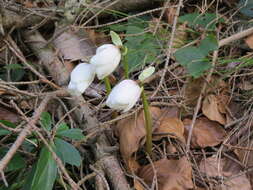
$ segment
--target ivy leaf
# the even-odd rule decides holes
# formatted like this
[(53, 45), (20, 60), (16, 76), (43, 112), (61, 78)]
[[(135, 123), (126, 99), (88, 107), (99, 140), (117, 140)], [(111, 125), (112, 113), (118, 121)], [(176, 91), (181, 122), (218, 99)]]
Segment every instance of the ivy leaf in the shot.
[(199, 50), (197, 47), (189, 46), (184, 48), (183, 48), (176, 51), (174, 55), (175, 56), (177, 61), (183, 66), (185, 66), (192, 62), (200, 61), (204, 59), (205, 57), (205, 55), (200, 51)]
[(211, 35), (208, 35), (200, 42), (199, 49), (202, 53), (202, 54), (207, 56), (209, 53), (210, 52), (218, 49), (218, 44), (217, 40), (215, 36), (210, 34)]
[(186, 68), (190, 75), (196, 78), (197, 77), (201, 76), (203, 73), (205, 71), (211, 67), (210, 63), (206, 61), (205, 60), (205, 56), (206, 56), (199, 48), (191, 46), (188, 47), (184, 48), (183, 48), (176, 51), (174, 55), (175, 56), (177, 61), (183, 66), (186, 67)]
[(217, 20), (217, 18), (216, 14), (210, 13), (201, 14), (197, 13), (190, 13), (192, 14), (187, 14), (179, 17), (179, 21), (182, 22), (188, 22), (188, 25), (193, 28), (199, 28), (197, 27), (205, 28), (207, 30), (215, 30), (215, 26), (218, 21), (223, 21), (220, 19), (221, 20)]
[(74, 140), (81, 140), (86, 137), (82, 134), (82, 130), (80, 129), (69, 129), (67, 130), (57, 131), (57, 136), (67, 137)]

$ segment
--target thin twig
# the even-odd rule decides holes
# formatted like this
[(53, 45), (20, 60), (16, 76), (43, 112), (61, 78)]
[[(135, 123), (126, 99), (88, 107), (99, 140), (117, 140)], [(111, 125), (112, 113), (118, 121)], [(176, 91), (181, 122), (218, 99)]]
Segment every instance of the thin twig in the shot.
[(6, 167), (9, 162), (22, 144), (28, 134), (30, 134), (32, 127), (32, 126), (36, 124), (36, 123), (39, 119), (41, 114), (45, 109), (48, 103), (51, 99), (53, 97), (49, 96), (46, 96), (42, 101), (38, 108), (37, 108), (33, 117), (29, 121), (27, 125), (20, 133), (16, 140), (11, 147), (4, 157), (2, 159), (0, 162), (0, 172), (2, 172)]
[(187, 140), (187, 144), (186, 151), (187, 153), (190, 149), (190, 144), (192, 136), (192, 134), (195, 122), (196, 122), (197, 116), (198, 113), (201, 106), (202, 99), (207, 87), (207, 84), (210, 82), (212, 74), (214, 71), (214, 67), (218, 57), (218, 52), (217, 50), (213, 52), (212, 68), (211, 67), (210, 71), (207, 77), (207, 81), (204, 84), (202, 88), (198, 99), (197, 104), (195, 108), (193, 118), (191, 123), (189, 132)]
[(227, 45), (232, 42), (248, 36), (251, 34), (253, 34), (253, 27), (250, 28), (245, 30), (244, 30), (238, 33), (228, 37), (219, 41), (219, 47), (221, 47), (225, 45)]
[(171, 34), (171, 35), (168, 45), (168, 49), (166, 55), (166, 60), (163, 73), (162, 74), (161, 79), (157, 88), (154, 93), (153, 93), (151, 97), (154, 97), (157, 93), (161, 87), (164, 81), (166, 73), (167, 72), (170, 59), (172, 51), (172, 47), (175, 35), (176, 29), (176, 27), (180, 11), (180, 10), (183, 5), (183, 0), (179, 0), (178, 5), (177, 3), (177, 8), (175, 16), (173, 23)]

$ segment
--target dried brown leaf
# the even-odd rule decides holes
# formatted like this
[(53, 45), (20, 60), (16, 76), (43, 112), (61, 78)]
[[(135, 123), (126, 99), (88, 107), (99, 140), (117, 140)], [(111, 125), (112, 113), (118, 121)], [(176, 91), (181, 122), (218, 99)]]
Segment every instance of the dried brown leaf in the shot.
[(242, 90), (246, 90), (244, 91), (252, 90), (253, 88), (253, 84), (249, 81), (244, 81), (240, 83), (239, 82), (238, 87)]
[[(206, 82), (204, 78), (198, 78), (196, 79), (189, 79), (189, 80), (184, 86), (184, 93), (186, 104), (187, 106), (191, 107), (195, 107), (199, 96), (204, 83)], [(214, 91), (218, 91), (220, 92), (225, 91), (228, 85), (222, 80), (215, 76), (213, 76), (210, 83), (208, 85), (206, 89), (205, 94), (212, 93), (216, 92)]]
[(163, 137), (164, 137), (168, 136), (173, 138), (177, 138), (183, 142), (185, 142), (184, 133), (184, 126), (183, 122), (179, 119), (175, 117), (165, 117), (161, 122), (160, 126), (157, 127), (154, 132), (157, 136), (154, 136), (153, 139), (155, 140), (159, 140)]
[(172, 160), (164, 159), (154, 162), (153, 165), (155, 169), (155, 173), (153, 169), (153, 168), (151, 164), (149, 164), (143, 167), (139, 170), (138, 175), (150, 186), (152, 183), (156, 172), (156, 175), (158, 183), (158, 189), (161, 190), (187, 190), (193, 188), (192, 177), (192, 170), (190, 162), (188, 161), (186, 157), (184, 157), (178, 160)]
[(251, 186), (250, 183), (245, 174), (238, 175), (238, 174), (241, 170), (240, 166), (233, 161), (224, 158), (220, 159), (218, 159), (215, 155), (213, 156), (202, 160), (199, 167), (201, 172), (202, 172), (210, 177), (226, 177), (222, 184), (218, 185), (216, 189), (219, 190), (251, 190)]
[[(116, 127), (115, 128), (115, 132), (118, 137), (119, 137), (120, 149), (121, 154), (123, 158), (127, 160), (131, 157), (133, 153), (137, 151), (141, 145), (141, 141), (145, 136), (146, 134), (145, 127), (144, 112), (142, 111), (136, 115), (136, 114), (130, 117), (125, 118), (121, 120), (118, 122)], [(159, 116), (160, 117), (162, 113), (160, 109), (156, 107), (150, 107), (150, 111), (155, 125), (155, 121), (159, 120)]]
[(13, 123), (16, 123), (20, 121), (20, 119), (19, 115), (11, 111), (10, 111), (7, 109), (3, 107), (0, 107), (0, 120), (6, 120)]
[[(252, 167), (253, 165), (253, 140), (251, 140), (253, 139), (249, 140), (249, 142), (245, 142), (240, 145), (241, 147), (240, 149), (236, 149), (235, 152), (239, 159), (245, 166), (246, 167)], [(253, 185), (253, 171), (249, 171), (251, 172), (248, 172), (249, 180), (250, 178), (251, 185)]]
[[(225, 130), (220, 126), (217, 122), (211, 121), (205, 117), (201, 117), (197, 119), (194, 126), (191, 141), (191, 146), (195, 148), (200, 148), (198, 147), (204, 148), (210, 146), (215, 146), (221, 143), (223, 140), (226, 134)], [(183, 120), (183, 121), (185, 129), (185, 137), (187, 140), (189, 129), (190, 131), (190, 126), (192, 122), (192, 120), (188, 119)]]
[(246, 38), (245, 41), (248, 46), (252, 49), (253, 49), (253, 34), (252, 34)]
[[(59, 50), (64, 59), (73, 61), (77, 60), (81, 60), (88, 61), (88, 57), (93, 55), (94, 53), (94, 49), (91, 43), (88, 39), (87, 36), (83, 35), (81, 38), (81, 33), (76, 33), (72, 31), (69, 30), (69, 31), (61, 33), (54, 41), (54, 43), (55, 47)], [(57, 35), (57, 30), (56, 33)]]
[(226, 119), (224, 115), (219, 111), (218, 99), (219, 98), (212, 94), (211, 94), (207, 96), (206, 96), (203, 102), (202, 109), (203, 114), (208, 118), (213, 121), (216, 121), (223, 125), (227, 124), (226, 123)]

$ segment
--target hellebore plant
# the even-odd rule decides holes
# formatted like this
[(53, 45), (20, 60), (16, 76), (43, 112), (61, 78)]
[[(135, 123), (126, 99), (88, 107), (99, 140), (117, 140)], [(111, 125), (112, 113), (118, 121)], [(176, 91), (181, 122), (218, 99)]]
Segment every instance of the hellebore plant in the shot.
[(139, 75), (139, 79), (141, 82), (141, 87), (134, 81), (129, 79), (125, 80), (122, 81), (113, 88), (107, 99), (106, 104), (109, 107), (116, 110), (126, 112), (130, 110), (136, 103), (140, 97), (141, 95), (143, 104), (144, 110), (145, 121), (146, 135), (146, 150), (149, 155), (151, 155), (152, 149), (152, 120), (151, 115), (149, 109), (149, 104), (144, 90), (143, 89), (143, 84), (142, 84), (145, 79), (152, 75), (155, 70), (155, 68), (154, 67), (150, 67), (146, 69)]
[(92, 82), (94, 80), (95, 74), (95, 68), (90, 64), (84, 63), (80, 63), (75, 67), (71, 73), (70, 77), (70, 81), (68, 87), (69, 92), (73, 95), (80, 96), (88, 87)]
[(121, 59), (121, 55), (120, 51), (118, 47), (112, 44), (105, 44), (96, 49), (96, 55), (93, 56), (90, 61), (91, 65), (92, 65), (95, 67), (95, 71), (99, 80), (104, 79), (105, 81), (107, 93), (109, 94), (111, 87), (108, 77), (117, 67), (119, 64)]
[(136, 103), (140, 97), (142, 91), (140, 87), (135, 81), (131, 80), (127, 79), (129, 80), (124, 80), (122, 81), (113, 88), (106, 101), (106, 105), (111, 108), (119, 111), (123, 110), (123, 112), (126, 112), (130, 110)]
[(152, 151), (152, 128), (153, 124), (152, 121), (152, 117), (149, 108), (149, 104), (144, 90), (143, 83), (145, 79), (149, 77), (154, 73), (155, 69), (154, 67), (150, 67), (146, 69), (142, 71), (143, 72), (139, 75), (139, 79), (141, 83), (141, 87), (143, 88), (141, 95), (143, 105), (145, 120), (146, 138), (146, 150), (149, 155), (151, 155)]

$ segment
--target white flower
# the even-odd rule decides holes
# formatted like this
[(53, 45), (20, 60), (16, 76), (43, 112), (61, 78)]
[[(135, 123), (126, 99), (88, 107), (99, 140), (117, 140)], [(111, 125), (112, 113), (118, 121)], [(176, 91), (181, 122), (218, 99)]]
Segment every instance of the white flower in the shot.
[(96, 55), (95, 55), (91, 58), (90, 63), (95, 67), (95, 71), (97, 75), (97, 76), (100, 80), (104, 78), (109, 75), (115, 70), (119, 63), (121, 58), (121, 54), (119, 48), (111, 44), (105, 44), (96, 49)]
[(131, 109), (136, 103), (139, 98), (140, 98), (141, 92), (142, 91), (138, 84), (135, 81), (131, 80), (123, 80), (112, 89), (111, 93), (110, 93), (106, 102), (106, 105), (113, 109), (118, 110), (123, 110), (123, 112), (125, 112)]
[(90, 64), (84, 63), (80, 63), (75, 67), (71, 73), (70, 80), (70, 82), (68, 86), (69, 92), (73, 95), (80, 96), (88, 87), (92, 82), (94, 79), (95, 75), (95, 71), (94, 67)]

